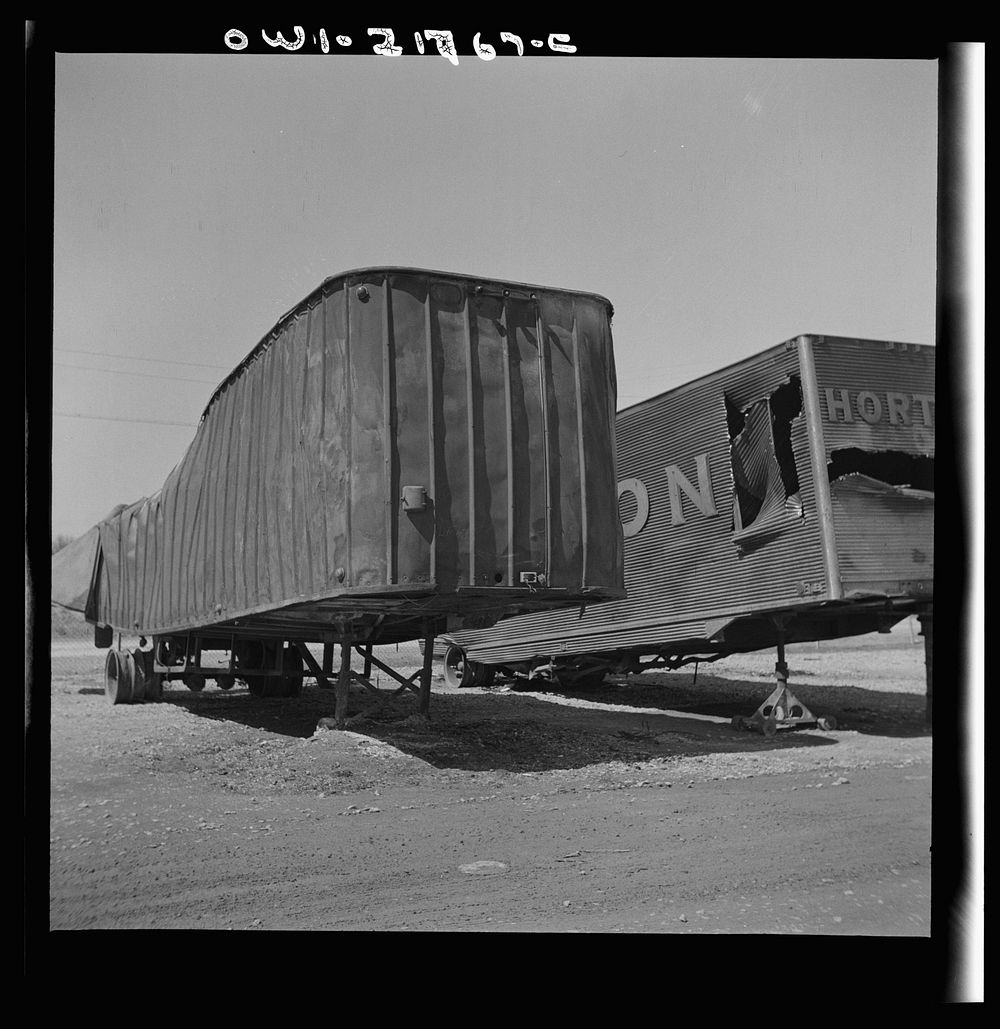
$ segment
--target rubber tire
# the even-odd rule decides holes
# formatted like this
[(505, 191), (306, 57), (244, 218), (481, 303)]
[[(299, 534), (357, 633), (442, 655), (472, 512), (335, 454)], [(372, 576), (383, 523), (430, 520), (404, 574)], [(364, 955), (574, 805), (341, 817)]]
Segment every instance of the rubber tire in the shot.
[(162, 701), (164, 676), (162, 673), (153, 673), (147, 681), (145, 699), (148, 702), (158, 702)]
[(270, 681), (268, 677), (264, 676), (251, 676), (246, 679), (248, 690), (253, 697), (258, 698), (263, 698), (271, 695), (269, 691)]
[(132, 703), (132, 683), (130, 679), (130, 667), (126, 660), (126, 655), (121, 651), (113, 649), (108, 652), (105, 665), (105, 696), (112, 705)]
[[(254, 639), (238, 640), (234, 654), (237, 671), (241, 668), (271, 669), (276, 666), (276, 649), (268, 646), (261, 640)], [(279, 680), (268, 676), (251, 674), (240, 676), (246, 683), (251, 696), (258, 698), (271, 698), (279, 695)]]
[(446, 685), (453, 688), (462, 688), (474, 685), (474, 672), (471, 663), (467, 661), (464, 652), (460, 648), (449, 644), (442, 662), (442, 672)]
[[(277, 695), (282, 697), (295, 698), (301, 696), (303, 681), (301, 674), (291, 676), (283, 675), (281, 679), (276, 681), (281, 684)], [(304, 660), (294, 644), (289, 644), (284, 647), (282, 667), (284, 671), (293, 669), (299, 673), (304, 671)]]
[(128, 653), (132, 660), (132, 702), (141, 702), (151, 698), (153, 687), (151, 682), (153, 662), (153, 656), (151, 652), (145, 652), (137, 649)]
[(472, 673), (472, 686), (481, 687), (492, 685), (496, 674), (496, 670), (493, 666), (475, 662), (468, 662), (468, 666)]

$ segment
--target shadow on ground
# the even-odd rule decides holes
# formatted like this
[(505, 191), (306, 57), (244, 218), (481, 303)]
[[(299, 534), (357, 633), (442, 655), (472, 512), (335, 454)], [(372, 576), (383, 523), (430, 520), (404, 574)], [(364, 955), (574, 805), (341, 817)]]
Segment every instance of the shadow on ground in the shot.
[[(434, 692), (428, 722), (418, 718), (415, 694), (380, 700), (359, 689), (351, 692), (349, 731), (386, 743), (439, 769), (524, 772), (573, 769), (606, 762), (633, 763), (667, 757), (766, 751), (836, 745), (832, 734), (811, 730), (782, 731), (771, 740), (759, 733), (735, 730), (727, 721), (702, 718), (665, 701), (659, 708), (647, 703), (641, 711), (622, 711), (592, 703), (596, 694), (525, 695), (502, 685), (491, 689)], [(200, 717), (240, 724), (256, 730), (299, 739), (314, 736), (320, 719), (333, 716), (334, 694), (307, 683), (299, 699), (253, 699), (240, 683), (228, 693), (210, 688), (196, 694), (174, 686), (165, 691), (164, 702), (179, 705)], [(621, 705), (623, 697), (616, 693), (610, 702)]]
[[(774, 682), (726, 678), (702, 672), (698, 673), (656, 673), (610, 679), (600, 689), (584, 694), (588, 700), (659, 710), (668, 709), (730, 718), (736, 715), (749, 717), (768, 699), (774, 688)], [(795, 682), (788, 685), (792, 693), (817, 718), (834, 718), (838, 729), (882, 736), (903, 737), (930, 736), (931, 730), (925, 719), (926, 707), (924, 694), (870, 689), (853, 686)]]

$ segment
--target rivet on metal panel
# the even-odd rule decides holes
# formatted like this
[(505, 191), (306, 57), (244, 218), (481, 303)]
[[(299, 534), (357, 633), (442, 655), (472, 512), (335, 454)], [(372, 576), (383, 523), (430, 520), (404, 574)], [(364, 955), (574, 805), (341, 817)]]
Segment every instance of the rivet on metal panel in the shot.
[(357, 298), (363, 303), (367, 303), (370, 298), (370, 294), (368, 290), (365, 286), (359, 286), (357, 290)]
[(338, 582), (343, 582), (345, 578), (346, 573), (345, 568), (341, 566), (337, 568), (335, 573), (337, 578)]

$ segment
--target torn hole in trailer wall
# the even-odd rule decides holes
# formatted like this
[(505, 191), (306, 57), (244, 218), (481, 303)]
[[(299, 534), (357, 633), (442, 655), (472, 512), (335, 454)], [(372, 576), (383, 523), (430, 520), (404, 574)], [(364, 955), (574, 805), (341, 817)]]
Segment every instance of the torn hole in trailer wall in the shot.
[(742, 545), (749, 540), (778, 532), (800, 521), (804, 516), (798, 477), (791, 440), (793, 422), (802, 415), (802, 395), (799, 378), (793, 377), (769, 395), (741, 409), (729, 395), (725, 396), (734, 492), (733, 519), (734, 541)]
[(845, 448), (832, 451), (828, 465), (831, 510), (837, 551), (836, 560), (844, 599), (884, 594), (931, 597), (933, 584), (934, 530), (933, 457), (895, 451), (868, 451), (856, 448)]
[(859, 477), (914, 494), (934, 494), (934, 456), (924, 454), (912, 454), (894, 450), (872, 451), (856, 448), (843, 448), (831, 451), (828, 462), (828, 478), (832, 485), (850, 477)]

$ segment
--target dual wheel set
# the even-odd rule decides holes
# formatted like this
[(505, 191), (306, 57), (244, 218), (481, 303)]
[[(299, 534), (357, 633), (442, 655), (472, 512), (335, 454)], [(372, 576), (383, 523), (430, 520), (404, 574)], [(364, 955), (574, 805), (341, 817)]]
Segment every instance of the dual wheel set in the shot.
[(467, 687), (481, 687), (491, 685), (495, 679), (496, 669), (492, 666), (469, 661), (461, 648), (452, 645), (447, 648), (443, 660), (443, 676), (447, 685), (454, 688)]
[(151, 652), (139, 650), (128, 651), (113, 649), (108, 651), (105, 666), (105, 694), (111, 704), (135, 703), (161, 700), (164, 675), (153, 671), (153, 656)]
[(230, 690), (238, 677), (246, 682), (249, 692), (256, 697), (298, 697), (301, 693), (305, 665), (301, 654), (294, 644), (281, 644), (273, 641), (241, 640), (235, 642), (228, 668), (208, 668), (200, 665), (200, 647), (193, 662), (183, 648), (171, 636), (154, 639), (153, 650), (131, 650), (109, 649), (105, 665), (105, 695), (112, 705), (162, 700), (163, 681), (179, 680), (195, 693), (203, 690), (208, 680), (213, 680), (220, 689)]

